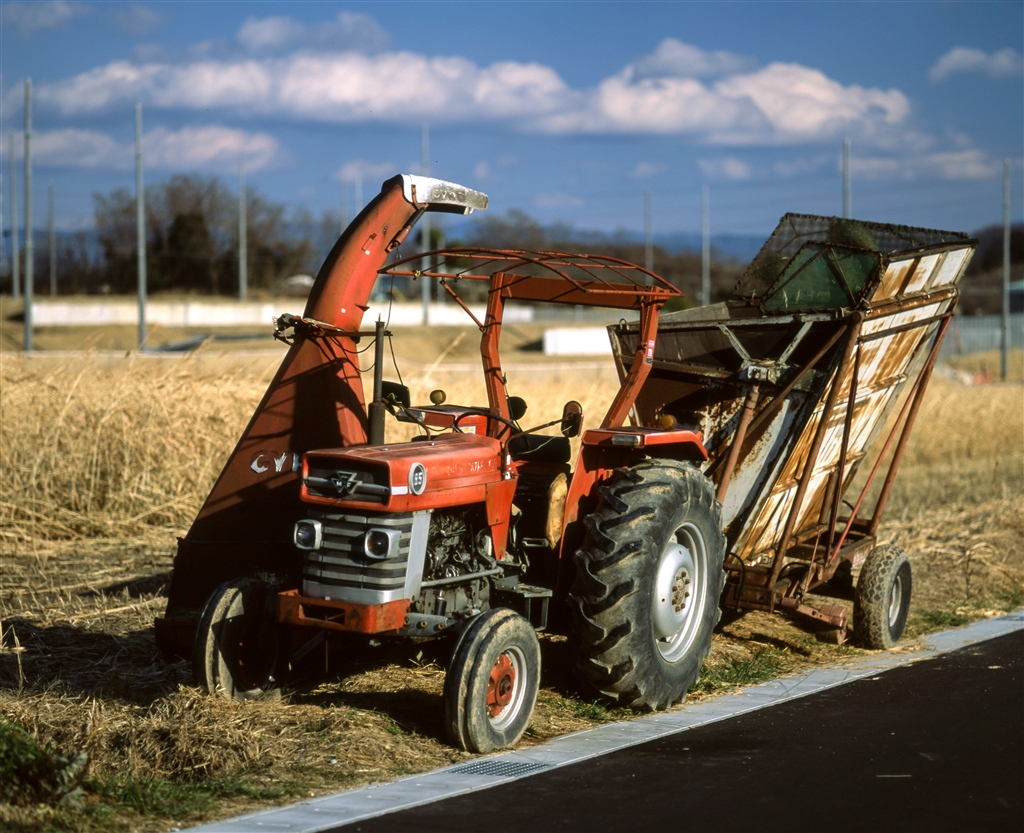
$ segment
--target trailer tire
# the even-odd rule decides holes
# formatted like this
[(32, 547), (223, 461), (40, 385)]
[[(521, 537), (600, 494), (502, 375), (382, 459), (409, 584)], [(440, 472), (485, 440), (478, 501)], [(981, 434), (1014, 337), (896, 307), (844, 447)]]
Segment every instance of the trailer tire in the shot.
[(539, 641), (531, 624), (523, 617), (506, 607), (487, 611), (475, 617), (460, 637), (445, 678), (444, 697), (446, 731), (453, 744), (470, 752), (484, 753), (515, 745), (525, 732), (533, 713), (539, 686), (541, 662)]
[(725, 579), (723, 567), (725, 543), (721, 528), (721, 510), (710, 482), (693, 464), (661, 459), (618, 470), (598, 488), (600, 499), (597, 509), (585, 519), (586, 539), (575, 555), (576, 571), (569, 598), (574, 620), (574, 637), (578, 646), (577, 668), (584, 680), (617, 704), (639, 709), (660, 710), (685, 699), (687, 689), (699, 679), (701, 666), (710, 651), (712, 632), (721, 615), (720, 599)]
[(245, 578), (226, 582), (213, 591), (206, 603), (198, 624), (192, 658), (193, 671), (197, 683), (211, 694), (237, 700), (257, 698), (274, 699), (281, 695), (277, 685), (277, 673), (279, 662), (279, 639), (274, 607), (275, 595), (266, 583), (255, 579)]
[(856, 589), (854, 607), (854, 633), (857, 642), (867, 648), (881, 650), (893, 647), (901, 638), (908, 615), (912, 590), (912, 573), (909, 559), (902, 549), (895, 545), (886, 545), (873, 549), (862, 566)]

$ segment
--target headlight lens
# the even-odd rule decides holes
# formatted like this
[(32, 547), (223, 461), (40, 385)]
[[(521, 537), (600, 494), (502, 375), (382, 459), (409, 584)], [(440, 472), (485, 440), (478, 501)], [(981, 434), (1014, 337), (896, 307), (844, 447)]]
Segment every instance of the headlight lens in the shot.
[(306, 519), (297, 522), (294, 529), (294, 542), (297, 547), (304, 550), (311, 550), (316, 549), (320, 546), (322, 539), (322, 535), (321, 526), (319, 521)]
[(392, 552), (393, 548), (397, 551), (399, 532), (395, 530), (372, 529), (367, 531), (364, 540), (364, 552), (367, 557), (374, 560), (382, 560), (388, 557)]

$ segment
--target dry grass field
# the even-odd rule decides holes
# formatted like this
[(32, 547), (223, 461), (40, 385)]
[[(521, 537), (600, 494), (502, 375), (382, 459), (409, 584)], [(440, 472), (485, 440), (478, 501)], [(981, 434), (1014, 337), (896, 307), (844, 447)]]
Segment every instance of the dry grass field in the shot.
[[(322, 682), (295, 685), (280, 702), (225, 702), (199, 695), (185, 663), (169, 664), (155, 650), (151, 621), (163, 608), (176, 536), (184, 534), (277, 364), (273, 356), (240, 360), (208, 353), (197, 358), (159, 361), (136, 358), (111, 362), (88, 356), (54, 362), (3, 354), (0, 409), (0, 720), (19, 726), (38, 743), (60, 751), (83, 750), (90, 756), (85, 792), (76, 801), (25, 808), (0, 803), (0, 828), (7, 830), (161, 830), (435, 767), (467, 757), (444, 744), (440, 704), (445, 648), (394, 646), (350, 657)], [(882, 540), (898, 542), (912, 554), (915, 593), (909, 637), (1024, 604), (1024, 389), (1017, 369), (1015, 382), (967, 387), (950, 374), (936, 373), (887, 512)], [(750, 613), (721, 628), (701, 682), (690, 695), (697, 698), (817, 663), (841, 662), (859, 649), (823, 645), (789, 619)], [(532, 403), (527, 422), (556, 418), (565, 399), (578, 398), (590, 416), (603, 411), (614, 389), (614, 374), (592, 362), (554, 367), (524, 353), (510, 360), (509, 389)], [(568, 647), (560, 637), (543, 637), (545, 669), (538, 708), (526, 744), (627, 715), (596, 703), (568, 674)], [(415, 400), (442, 386), (452, 401), (483, 401), (478, 376), (461, 368), (475, 350), (475, 337), (444, 330), (429, 341), (395, 348), (419, 360), (401, 363)]]

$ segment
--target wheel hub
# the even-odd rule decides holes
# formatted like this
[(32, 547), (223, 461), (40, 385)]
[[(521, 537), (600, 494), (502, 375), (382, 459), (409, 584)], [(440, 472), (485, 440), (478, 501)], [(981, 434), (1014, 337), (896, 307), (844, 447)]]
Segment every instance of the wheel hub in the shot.
[(890, 594), (888, 609), (888, 621), (890, 628), (894, 627), (899, 617), (902, 604), (902, 579), (897, 575), (894, 581)]
[(687, 600), (690, 595), (688, 586), (692, 583), (685, 568), (680, 568), (675, 577), (672, 587), (672, 605), (676, 613), (680, 613), (686, 608)]
[(688, 549), (677, 543), (672, 543), (665, 550), (657, 573), (654, 604), (654, 631), (656, 639), (668, 639), (674, 636), (684, 627), (692, 609), (691, 596), (694, 576), (694, 560)]
[(491, 670), (487, 691), (486, 705), (489, 717), (493, 718), (498, 716), (507, 705), (511, 702), (515, 688), (516, 673), (515, 668), (509, 656), (503, 653), (498, 658)]

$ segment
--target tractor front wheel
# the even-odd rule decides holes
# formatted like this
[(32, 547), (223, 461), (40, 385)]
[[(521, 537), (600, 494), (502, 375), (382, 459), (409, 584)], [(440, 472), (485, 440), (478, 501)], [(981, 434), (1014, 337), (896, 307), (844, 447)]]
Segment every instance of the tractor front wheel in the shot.
[(570, 595), (579, 650), (578, 669), (587, 682), (616, 703), (638, 709), (662, 710), (684, 699), (688, 688), (698, 680), (701, 665), (710, 651), (712, 630), (720, 617), (720, 600), (725, 576), (723, 565), (725, 547), (719, 507), (710, 482), (691, 464), (666, 460), (646, 462), (617, 471), (599, 489), (600, 501), (596, 511), (585, 519), (587, 537), (575, 557), (576, 572)]
[(279, 696), (276, 677), (279, 654), (278, 628), (275, 618), (275, 594), (263, 581), (245, 578), (229, 581), (217, 588), (210, 596), (201, 615), (194, 644), (192, 664), (196, 682), (209, 693), (236, 700)]
[(444, 691), (445, 721), (448, 734), (454, 744), (467, 751), (483, 753), (515, 745), (521, 738), (530, 721), (538, 693), (541, 663), (539, 642), (532, 626), (526, 619), (513, 611), (502, 608), (484, 612), (471, 621), (457, 643), (445, 680)]

